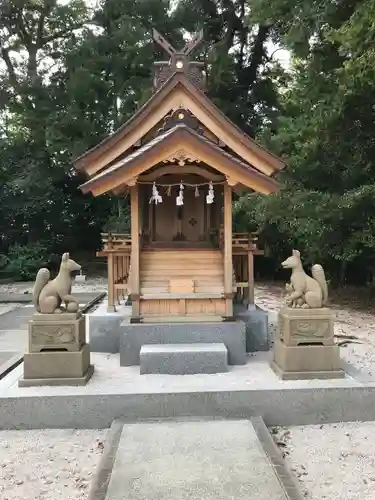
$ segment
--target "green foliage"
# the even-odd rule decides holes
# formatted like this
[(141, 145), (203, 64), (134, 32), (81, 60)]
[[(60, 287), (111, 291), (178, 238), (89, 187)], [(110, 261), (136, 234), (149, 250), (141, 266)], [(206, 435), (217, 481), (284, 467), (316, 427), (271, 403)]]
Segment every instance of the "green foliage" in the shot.
[[(375, 0), (297, 0), (217, 0), (180, 0), (171, 8), (168, 0), (103, 0), (92, 8), (82, 0), (60, 2), (56, 0), (16, 1), (4, 0), (0, 7), (2, 26), (0, 33), (0, 235), (0, 266), (3, 273), (12, 273), (20, 278), (31, 277), (48, 255), (79, 251), (92, 252), (99, 248), (101, 230), (129, 231), (129, 206), (114, 197), (94, 197), (81, 195), (78, 187), (84, 180), (70, 167), (74, 158), (96, 144), (129, 118), (150, 95), (153, 59), (165, 57), (161, 52), (157, 56), (150, 29), (156, 28), (178, 46), (183, 46), (182, 34), (204, 28), (204, 45), (199, 49), (207, 67), (209, 96), (233, 121), (285, 159), (289, 167), (281, 176), (284, 187), (280, 193), (267, 197), (252, 194), (235, 201), (234, 228), (239, 231), (259, 229), (273, 270), (294, 245), (302, 251), (307, 264), (320, 261), (334, 280), (369, 281), (375, 269), (375, 138)], [(272, 55), (278, 47), (289, 49), (293, 66), (286, 71)]]
[(285, 187), (280, 193), (266, 198), (246, 197), (241, 200), (239, 213), (251, 212), (251, 225), (260, 227), (276, 262), (280, 262), (293, 246), (300, 249), (307, 264), (321, 262), (335, 281), (342, 282), (346, 279), (364, 283), (373, 275), (375, 263), (375, 205), (374, 201), (375, 171), (375, 109), (373, 105), (375, 94), (375, 54), (374, 50), (375, 32), (374, 18), (375, 2), (371, 0), (363, 2), (348, 0), (333, 2), (326, 0), (315, 2), (292, 2), (281, 0), (272, 3), (256, 0), (252, 4), (252, 13), (259, 21), (272, 23), (272, 37), (275, 42), (289, 49), (293, 56), (289, 85), (283, 90), (281, 101), (282, 109), (274, 129), (262, 130), (259, 138), (287, 161), (288, 168), (281, 178)]
[(22, 246), (17, 244), (14, 245), (9, 248), (7, 255), (0, 254), (0, 277), (5, 278), (11, 277), (14, 279), (22, 281), (33, 280), (35, 277), (38, 270), (41, 266), (46, 264), (48, 252), (46, 243), (36, 243), (35, 244)]

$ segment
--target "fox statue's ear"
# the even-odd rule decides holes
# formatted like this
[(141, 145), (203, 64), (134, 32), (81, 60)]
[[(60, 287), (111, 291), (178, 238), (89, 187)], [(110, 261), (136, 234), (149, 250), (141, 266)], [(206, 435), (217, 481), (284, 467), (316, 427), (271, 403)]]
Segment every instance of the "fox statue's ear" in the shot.
[(62, 257), (62, 261), (65, 262), (69, 260), (69, 253), (67, 252), (65, 253), (64, 253)]
[(293, 249), (293, 256), (300, 257), (300, 252), (297, 250)]

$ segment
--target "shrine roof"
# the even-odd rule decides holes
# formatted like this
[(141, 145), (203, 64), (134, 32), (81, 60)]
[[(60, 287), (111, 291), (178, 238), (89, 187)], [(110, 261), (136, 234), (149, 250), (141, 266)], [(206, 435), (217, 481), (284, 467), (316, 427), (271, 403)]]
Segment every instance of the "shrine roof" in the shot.
[(225, 151), (212, 141), (183, 124), (178, 124), (166, 132), (159, 135), (135, 151), (94, 176), (79, 188), (85, 193), (90, 192), (96, 195), (111, 191), (133, 179), (159, 162), (164, 161), (182, 148), (189, 151), (202, 161), (221, 171), (225, 174), (237, 179), (237, 183), (260, 192), (267, 193), (279, 190), (279, 183), (274, 179), (260, 172), (251, 165), (242, 161), (238, 158)]
[[(182, 89), (203, 113), (203, 117), (209, 117), (215, 124), (220, 133), (227, 135), (221, 139), (241, 157), (248, 151), (250, 156), (259, 160), (252, 162), (254, 168), (268, 175), (272, 174), (283, 169), (285, 165), (282, 160), (261, 146), (253, 139), (243, 132), (240, 128), (227, 118), (223, 112), (200, 90), (186, 78), (184, 74), (174, 73), (130, 119), (104, 140), (80, 156), (74, 161), (74, 165), (77, 170), (82, 170), (92, 175), (104, 168), (121, 154), (134, 145), (133, 137), (137, 128), (147, 131), (152, 127), (152, 122), (147, 128), (150, 117), (156, 113), (163, 103), (168, 108), (167, 97), (177, 89)], [(120, 145), (124, 141), (123, 150)], [(96, 165), (89, 169), (95, 161)], [(137, 134), (142, 137), (144, 133)]]

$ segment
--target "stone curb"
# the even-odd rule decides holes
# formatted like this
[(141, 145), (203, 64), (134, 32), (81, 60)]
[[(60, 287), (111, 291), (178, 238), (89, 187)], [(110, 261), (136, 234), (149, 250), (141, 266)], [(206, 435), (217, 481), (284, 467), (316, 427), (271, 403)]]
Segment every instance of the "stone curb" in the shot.
[(0, 365), (0, 380), (4, 378), (7, 375), (23, 361), (23, 354), (19, 353), (12, 353), (15, 355), (11, 357), (11, 358)]
[(268, 457), (279, 481), (285, 492), (287, 500), (303, 500), (303, 497), (300, 491), (297, 480), (292, 472), (287, 465), (281, 453), (273, 439), (266, 425), (261, 417), (252, 417), (251, 422), (264, 451)]
[(91, 300), (82, 308), (81, 309), (82, 314), (87, 314), (94, 305), (95, 305), (103, 299), (107, 294), (107, 292), (102, 292)]
[(88, 500), (105, 500), (108, 487), (115, 459), (124, 423), (120, 420), (114, 420), (107, 434), (105, 441), (103, 453), (100, 460), (91, 484), (89, 493)]

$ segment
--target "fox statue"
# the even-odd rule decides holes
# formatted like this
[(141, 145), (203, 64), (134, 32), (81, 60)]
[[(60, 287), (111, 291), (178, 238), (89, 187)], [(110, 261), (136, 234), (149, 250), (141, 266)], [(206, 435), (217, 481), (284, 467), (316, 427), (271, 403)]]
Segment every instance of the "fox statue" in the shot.
[(321, 308), (327, 304), (328, 296), (328, 286), (326, 280), (324, 271), (322, 266), (318, 264), (313, 265), (311, 270), (312, 278), (305, 273), (302, 264), (299, 250), (293, 250), (292, 255), (281, 264), (284, 269), (291, 269), (292, 271), (290, 282), (286, 287), (287, 294), (286, 298), (286, 302), (289, 307), (314, 308)]
[[(55, 279), (50, 280), (50, 271), (46, 268), (42, 268), (38, 271), (35, 282), (33, 292), (33, 303), (36, 310), (40, 313), (44, 314), (63, 313), (61, 312), (74, 313), (79, 311), (79, 305), (76, 299), (71, 295), (72, 279), (72, 272), (81, 270), (81, 266), (73, 260), (69, 258), (69, 253), (63, 253), (59, 272)], [(65, 304), (65, 308), (60, 307), (63, 301)]]

